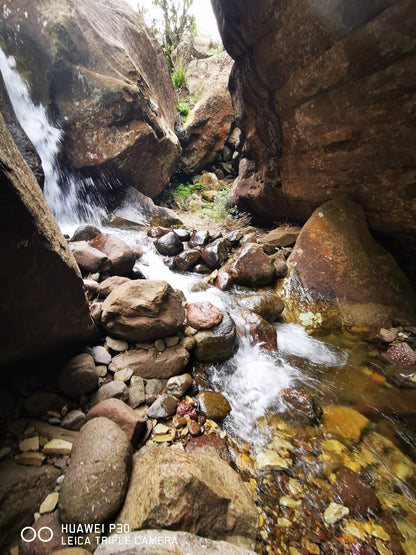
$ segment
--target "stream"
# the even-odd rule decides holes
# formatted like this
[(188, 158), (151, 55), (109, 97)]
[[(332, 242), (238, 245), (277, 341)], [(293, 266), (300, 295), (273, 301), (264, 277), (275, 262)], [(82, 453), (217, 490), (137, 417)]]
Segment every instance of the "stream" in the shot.
[[(415, 474), (416, 441), (414, 412), (408, 408), (415, 403), (410, 390), (399, 390), (380, 378), (385, 370), (378, 346), (355, 334), (340, 331), (308, 333), (301, 325), (279, 321), (274, 323), (277, 333), (278, 351), (266, 350), (248, 333), (240, 333), (234, 355), (225, 363), (193, 366), (193, 372), (205, 388), (221, 392), (229, 401), (232, 410), (221, 427), (227, 434), (234, 466), (247, 485), (259, 509), (260, 527), (257, 552), (274, 554), (341, 553), (369, 554), (416, 553), (416, 519)], [(209, 284), (199, 275), (191, 273), (177, 274), (167, 267), (144, 230), (134, 231), (105, 226), (106, 212), (101, 208), (97, 185), (91, 180), (79, 181), (59, 167), (58, 160), (62, 131), (48, 121), (45, 109), (32, 103), (26, 85), (15, 70), (15, 64), (0, 51), (0, 66), (17, 116), (39, 153), (45, 173), (45, 196), (63, 232), (71, 236), (74, 229), (82, 222), (98, 224), (102, 231), (115, 235), (134, 248), (139, 247), (144, 252), (135, 265), (145, 278), (163, 280), (182, 292), (188, 302), (208, 301), (221, 310), (229, 313), (241, 330), (245, 325), (235, 298), (256, 292), (239, 286), (226, 293)], [(361, 473), (372, 492), (376, 492), (380, 505), (369, 500), (365, 511), (360, 507), (341, 521), (331, 524), (322, 517), (337, 492), (336, 472), (342, 468)], [(325, 424), (297, 423), (288, 418), (279, 400), (279, 393), (286, 388), (294, 388), (311, 394), (324, 410)], [(366, 486), (347, 475), (345, 479), (357, 497), (367, 496)], [(361, 429), (350, 410), (356, 407), (370, 419)], [(85, 189), (95, 189), (95, 193), (85, 198)]]

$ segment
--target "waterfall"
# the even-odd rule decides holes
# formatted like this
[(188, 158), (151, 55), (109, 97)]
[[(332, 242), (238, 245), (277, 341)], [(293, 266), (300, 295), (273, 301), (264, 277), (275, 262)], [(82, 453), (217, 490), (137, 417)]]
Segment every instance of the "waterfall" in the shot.
[[(71, 226), (84, 222), (100, 223), (107, 214), (99, 194), (97, 183), (91, 178), (80, 177), (60, 167), (58, 157), (61, 148), (64, 135), (63, 130), (51, 122), (44, 106), (34, 104), (31, 99), (28, 84), (19, 74), (16, 68), (16, 62), (12, 56), (7, 57), (0, 48), (0, 69), (13, 109), (20, 124), (34, 146), (41, 160), (43, 170), (45, 175), (44, 194), (50, 208), (61, 227)], [(111, 183), (105, 182), (105, 187), (111, 189)]]

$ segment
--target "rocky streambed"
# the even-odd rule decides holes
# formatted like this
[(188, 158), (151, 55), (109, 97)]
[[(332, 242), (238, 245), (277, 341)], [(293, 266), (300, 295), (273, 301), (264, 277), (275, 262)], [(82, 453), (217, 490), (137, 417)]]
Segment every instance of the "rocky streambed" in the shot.
[[(317, 291), (300, 310), (302, 327), (296, 320), (290, 299), (282, 299), (285, 280), (293, 279), (293, 260), (299, 260), (299, 243), (308, 258), (306, 230), (283, 225), (267, 233), (252, 228), (228, 233), (138, 226), (128, 223), (129, 230), (81, 226), (68, 242), (84, 277), (85, 291), (95, 325), (95, 340), (60, 363), (50, 361), (36, 377), (22, 369), (8, 376), (8, 390), (2, 393), (1, 496), (1, 549), (19, 543), (19, 553), (56, 553), (65, 548), (98, 553), (155, 553), (155, 542), (171, 553), (276, 553), (296, 555), (328, 553), (385, 554), (414, 554), (416, 537), (414, 439), (416, 343), (415, 323), (405, 316), (406, 298), (400, 306), (395, 320), (389, 300), (383, 322), (372, 331), (351, 321), (336, 330), (315, 325), (328, 314), (320, 308)], [(21, 528), (29, 524), (38, 534), (47, 528), (53, 532), (51, 541), (30, 540), (31, 528), (19, 542)], [(353, 315), (359, 296), (344, 297), (343, 314)], [(322, 209), (320, 218), (329, 222), (331, 210)]]

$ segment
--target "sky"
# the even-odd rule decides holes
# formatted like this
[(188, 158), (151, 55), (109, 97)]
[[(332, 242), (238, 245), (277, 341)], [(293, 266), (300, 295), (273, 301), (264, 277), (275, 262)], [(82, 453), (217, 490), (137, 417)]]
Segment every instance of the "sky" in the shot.
[[(192, 12), (195, 16), (198, 30), (203, 32), (209, 35), (209, 37), (215, 40), (220, 40), (219, 34), (215, 17), (212, 8), (210, 0), (193, 0)], [(152, 0), (140, 0), (140, 4), (146, 7), (150, 14), (152, 10)], [(124, 0), (127, 2), (135, 9), (137, 10), (138, 0)]]

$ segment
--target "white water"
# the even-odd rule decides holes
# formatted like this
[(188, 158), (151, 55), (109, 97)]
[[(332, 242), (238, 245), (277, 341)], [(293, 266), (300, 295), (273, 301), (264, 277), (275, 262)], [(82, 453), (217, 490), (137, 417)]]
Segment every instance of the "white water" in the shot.
[(28, 84), (19, 74), (13, 57), (7, 57), (0, 48), (0, 69), (13, 109), (20, 124), (34, 146), (39, 155), (45, 176), (44, 195), (58, 223), (62, 226), (89, 221), (98, 224), (106, 216), (106, 212), (99, 202), (86, 202), (82, 197), (83, 193), (96, 189), (96, 185), (91, 178), (77, 178), (59, 167), (58, 156), (62, 146), (63, 130), (51, 123), (44, 106), (34, 104), (31, 99)]

